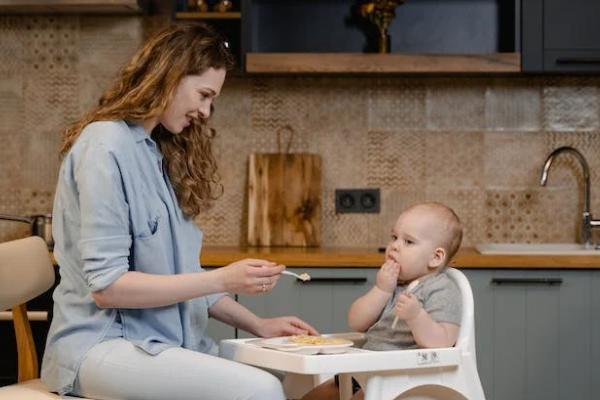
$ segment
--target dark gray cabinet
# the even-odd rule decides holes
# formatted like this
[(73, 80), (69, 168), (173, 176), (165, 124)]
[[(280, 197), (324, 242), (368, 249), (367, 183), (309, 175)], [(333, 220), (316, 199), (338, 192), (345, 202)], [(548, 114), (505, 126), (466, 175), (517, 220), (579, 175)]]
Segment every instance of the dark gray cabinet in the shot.
[(597, 0), (522, 0), (522, 64), (524, 72), (600, 72), (600, 5)]

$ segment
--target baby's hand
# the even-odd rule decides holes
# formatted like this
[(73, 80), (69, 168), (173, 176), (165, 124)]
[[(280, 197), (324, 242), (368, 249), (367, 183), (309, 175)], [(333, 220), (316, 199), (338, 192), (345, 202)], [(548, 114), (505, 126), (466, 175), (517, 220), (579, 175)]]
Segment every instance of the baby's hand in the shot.
[(405, 320), (409, 320), (415, 318), (419, 313), (422, 308), (421, 304), (415, 296), (412, 294), (401, 293), (396, 302), (395, 309), (395, 313), (398, 318)]
[(397, 281), (399, 273), (399, 264), (398, 264), (392, 260), (387, 260), (382, 266), (378, 272), (376, 278), (376, 286), (381, 290), (388, 293), (393, 293), (397, 285)]

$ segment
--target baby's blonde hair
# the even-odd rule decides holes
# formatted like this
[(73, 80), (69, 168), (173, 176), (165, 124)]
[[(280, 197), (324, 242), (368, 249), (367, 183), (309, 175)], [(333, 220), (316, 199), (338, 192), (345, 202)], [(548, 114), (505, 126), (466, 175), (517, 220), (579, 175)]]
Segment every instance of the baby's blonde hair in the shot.
[(456, 254), (462, 242), (463, 232), (462, 224), (457, 214), (450, 207), (438, 202), (428, 202), (415, 205), (408, 209), (421, 208), (426, 208), (436, 213), (440, 218), (440, 226), (443, 237), (441, 240), (441, 246), (447, 251), (446, 259), (444, 264), (448, 264)]

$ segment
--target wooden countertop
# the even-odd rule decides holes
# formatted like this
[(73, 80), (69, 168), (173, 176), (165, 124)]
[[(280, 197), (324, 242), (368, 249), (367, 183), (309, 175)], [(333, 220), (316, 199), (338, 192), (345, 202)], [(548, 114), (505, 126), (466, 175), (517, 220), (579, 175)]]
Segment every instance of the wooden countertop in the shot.
[[(371, 267), (378, 268), (383, 261), (383, 253), (378, 252), (376, 248), (351, 248), (329, 247), (307, 248), (272, 247), (225, 247), (207, 246), (202, 249), (201, 264), (205, 267), (226, 265), (234, 261), (245, 258), (259, 258), (281, 263), (290, 267)], [(562, 256), (550, 255), (546, 256), (530, 255), (483, 255), (473, 248), (461, 248), (451, 265), (461, 268), (516, 268), (539, 269), (600, 269), (600, 256)]]

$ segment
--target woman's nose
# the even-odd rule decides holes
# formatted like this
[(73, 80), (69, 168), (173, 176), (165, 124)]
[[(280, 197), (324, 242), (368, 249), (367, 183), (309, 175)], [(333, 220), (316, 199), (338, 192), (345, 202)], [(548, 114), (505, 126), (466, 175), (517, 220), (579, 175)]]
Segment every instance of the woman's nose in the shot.
[(204, 103), (198, 108), (199, 116), (204, 119), (209, 118), (211, 109), (210, 103)]

